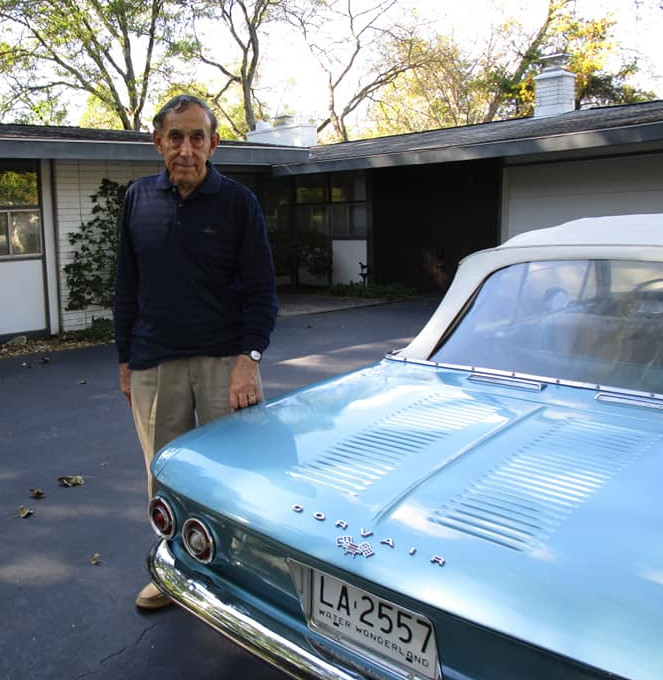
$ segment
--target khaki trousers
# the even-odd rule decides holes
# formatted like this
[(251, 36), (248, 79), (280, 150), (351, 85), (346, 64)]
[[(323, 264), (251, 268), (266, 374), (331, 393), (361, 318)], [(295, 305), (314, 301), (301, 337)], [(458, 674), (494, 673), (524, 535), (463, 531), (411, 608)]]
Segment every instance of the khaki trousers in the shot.
[(230, 412), (229, 390), (230, 386), (230, 374), (238, 357), (212, 357), (200, 356), (185, 359), (169, 361), (150, 369), (131, 371), (131, 395), (132, 411), (139, 440), (143, 451), (147, 473), (148, 497), (152, 498), (158, 487), (151, 474), (150, 465), (156, 453), (174, 439), (199, 425), (206, 423)]

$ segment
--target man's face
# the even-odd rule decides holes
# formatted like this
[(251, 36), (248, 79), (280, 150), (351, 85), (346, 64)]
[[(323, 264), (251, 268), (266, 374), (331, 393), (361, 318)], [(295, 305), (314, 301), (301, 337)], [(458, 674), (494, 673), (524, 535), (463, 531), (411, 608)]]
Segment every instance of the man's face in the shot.
[(182, 196), (190, 195), (202, 182), (206, 175), (206, 162), (213, 154), (219, 140), (217, 133), (211, 134), (209, 118), (204, 110), (195, 104), (189, 104), (184, 111), (171, 111), (166, 115), (161, 129), (153, 131), (153, 140), (158, 151), (164, 158), (171, 182), (178, 188)]

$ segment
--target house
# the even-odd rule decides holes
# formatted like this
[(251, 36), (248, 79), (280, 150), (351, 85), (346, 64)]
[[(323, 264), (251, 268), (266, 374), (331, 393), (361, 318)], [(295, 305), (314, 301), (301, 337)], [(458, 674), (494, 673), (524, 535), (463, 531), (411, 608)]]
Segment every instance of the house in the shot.
[[(310, 145), (310, 132), (289, 119), (269, 130), (262, 125), (247, 142), (221, 142), (212, 161), (223, 172), (247, 184), (260, 196), (269, 229), (320, 229), (333, 238), (334, 282), (361, 281), (363, 272), (375, 283), (401, 283), (423, 291), (444, 291), (460, 259), (476, 249), (493, 246), (522, 231), (550, 226), (573, 218), (613, 214), (663, 212), (663, 101), (573, 111), (573, 77), (558, 64), (552, 64), (538, 77), (536, 111), (534, 117), (321, 146)], [(67, 311), (67, 286), (62, 269), (72, 258), (68, 234), (91, 217), (91, 199), (104, 177), (121, 183), (159, 170), (163, 165), (146, 133), (51, 127), (0, 125), (0, 340), (19, 334), (51, 334), (85, 327), (105, 310)]]

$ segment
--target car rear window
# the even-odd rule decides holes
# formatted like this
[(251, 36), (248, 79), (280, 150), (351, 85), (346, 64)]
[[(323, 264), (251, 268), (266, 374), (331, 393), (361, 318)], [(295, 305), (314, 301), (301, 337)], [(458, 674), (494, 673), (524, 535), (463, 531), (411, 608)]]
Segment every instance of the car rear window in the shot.
[(659, 393), (663, 392), (663, 263), (614, 260), (566, 260), (534, 262), (513, 265), (495, 272), (482, 285), (460, 320), (430, 359), (436, 362), (474, 368), (495, 369), (528, 375)]

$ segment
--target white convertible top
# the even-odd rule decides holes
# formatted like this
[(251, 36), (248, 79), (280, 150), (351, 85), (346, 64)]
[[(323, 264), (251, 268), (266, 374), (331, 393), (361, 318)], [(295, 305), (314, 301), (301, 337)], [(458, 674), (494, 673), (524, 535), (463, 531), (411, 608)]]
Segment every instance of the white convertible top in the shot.
[(663, 214), (651, 214), (623, 215), (582, 218), (553, 227), (532, 230), (513, 237), (499, 247), (504, 248), (516, 246), (571, 245), (663, 245)]
[(572, 221), (553, 227), (528, 231), (512, 238), (496, 248), (476, 252), (462, 260), (452, 283), (439, 306), (421, 332), (401, 351), (400, 355), (412, 359), (428, 359), (445, 329), (453, 322), (473, 293), (492, 272), (509, 265), (530, 261), (574, 259), (619, 259), (663, 261), (663, 214), (640, 214), (584, 218)]

